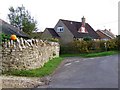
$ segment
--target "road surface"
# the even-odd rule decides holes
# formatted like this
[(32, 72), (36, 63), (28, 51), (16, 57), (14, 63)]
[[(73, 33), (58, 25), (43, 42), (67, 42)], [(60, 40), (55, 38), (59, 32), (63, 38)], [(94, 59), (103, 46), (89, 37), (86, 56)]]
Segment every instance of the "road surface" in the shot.
[(118, 55), (110, 55), (112, 56), (98, 57), (92, 58), (88, 58), (72, 57), (66, 58), (64, 63), (55, 73), (52, 77), (50, 82), (49, 85), (43, 86), (42, 87), (40, 86), (37, 88), (118, 88)]

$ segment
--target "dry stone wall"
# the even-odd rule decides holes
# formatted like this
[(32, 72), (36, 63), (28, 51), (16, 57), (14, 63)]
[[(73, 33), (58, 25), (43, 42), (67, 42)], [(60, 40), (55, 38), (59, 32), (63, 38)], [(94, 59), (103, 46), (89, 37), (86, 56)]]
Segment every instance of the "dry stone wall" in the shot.
[(2, 62), (2, 69), (3, 73), (5, 71), (9, 71), (13, 69), (24, 70), (33, 69), (41, 67), (47, 62), (53, 58), (58, 57), (59, 57), (59, 44), (56, 42), (51, 42), (45, 41), (34, 39), (26, 40), (22, 38), (19, 39), (18, 38), (16, 42), (11, 41), (5, 42), (2, 44), (2, 49), (1, 54), (2, 52), (2, 57), (0, 61)]

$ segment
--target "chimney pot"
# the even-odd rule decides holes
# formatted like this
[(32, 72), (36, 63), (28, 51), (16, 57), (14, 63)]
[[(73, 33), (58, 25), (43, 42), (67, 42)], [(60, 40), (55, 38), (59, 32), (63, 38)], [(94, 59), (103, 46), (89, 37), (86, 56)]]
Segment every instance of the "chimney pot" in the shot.
[(82, 20), (82, 25), (85, 26), (85, 19), (83, 15)]

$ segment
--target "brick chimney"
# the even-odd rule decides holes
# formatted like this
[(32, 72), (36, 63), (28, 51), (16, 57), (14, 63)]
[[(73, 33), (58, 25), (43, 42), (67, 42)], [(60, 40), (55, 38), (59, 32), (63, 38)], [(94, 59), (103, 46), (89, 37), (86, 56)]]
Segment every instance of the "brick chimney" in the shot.
[(86, 23), (85, 20), (84, 15), (81, 19), (82, 21), (82, 25), (79, 29), (78, 32), (84, 33), (88, 33), (87, 28), (86, 30), (85, 23)]
[(86, 24), (84, 16), (81, 18), (82, 22), (82, 26), (86, 27), (85, 26), (85, 22)]

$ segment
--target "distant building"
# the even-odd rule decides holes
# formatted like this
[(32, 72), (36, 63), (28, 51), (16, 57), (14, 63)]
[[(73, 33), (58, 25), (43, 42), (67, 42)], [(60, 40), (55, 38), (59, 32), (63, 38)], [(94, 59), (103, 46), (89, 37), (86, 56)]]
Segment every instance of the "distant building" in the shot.
[(33, 37), (31, 38), (41, 39), (41, 36), (43, 32), (32, 32), (31, 36)]
[(93, 39), (97, 39), (101, 38), (99, 36), (91, 26), (87, 23), (86, 22), (84, 16), (82, 19), (82, 22), (79, 22), (67, 20), (60, 19), (56, 25), (54, 26), (56, 27), (49, 29), (51, 28), (46, 28), (44, 32), (43, 33), (42, 38), (47, 39), (52, 37), (57, 38), (59, 37), (60, 42), (64, 44), (71, 42), (74, 40), (81, 40), (86, 37), (91, 37)]
[(98, 30), (96, 31), (98, 35), (99, 35), (101, 40), (105, 40), (114, 39), (115, 37), (115, 35), (111, 32), (110, 28), (109, 30), (105, 29), (106, 30)]
[(55, 40), (55, 38), (59, 39), (60, 37), (53, 28), (46, 28), (43, 33), (41, 37), (43, 39), (49, 39), (54, 38)]
[(22, 31), (15, 27), (0, 19), (0, 27), (2, 31), (0, 33), (5, 33), (3, 34), (10, 35), (14, 34), (18, 37), (29, 38), (29, 36)]

